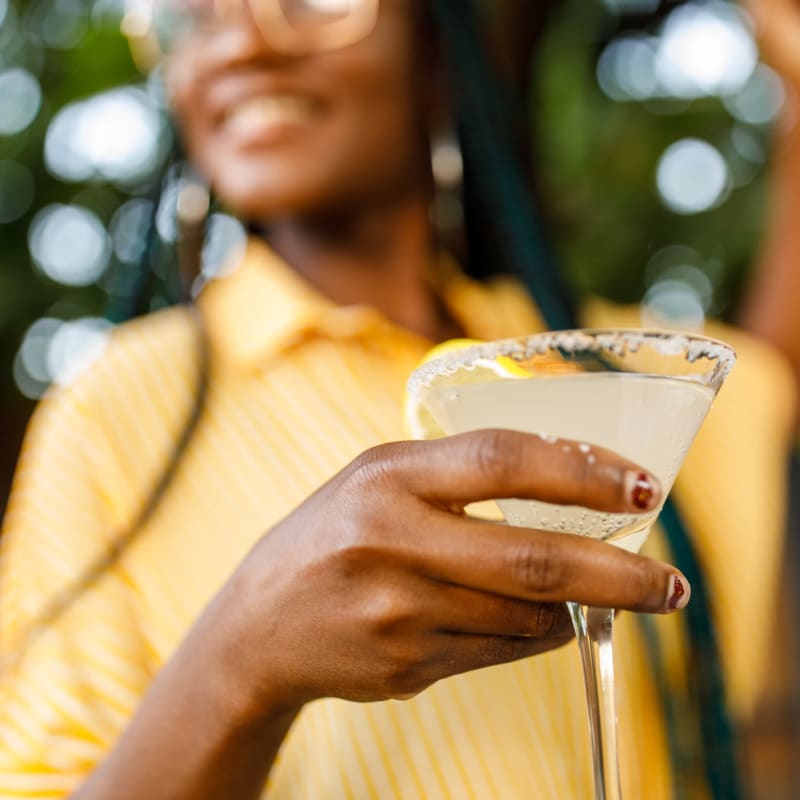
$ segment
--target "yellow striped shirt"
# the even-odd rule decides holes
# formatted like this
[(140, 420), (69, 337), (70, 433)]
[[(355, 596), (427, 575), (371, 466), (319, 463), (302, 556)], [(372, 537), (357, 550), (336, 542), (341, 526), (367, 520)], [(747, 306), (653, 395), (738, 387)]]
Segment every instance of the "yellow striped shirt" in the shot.
[[(112, 747), (158, 668), (168, 659), (200, 611), (259, 537), (358, 453), (376, 443), (404, 438), (401, 408), (405, 380), (430, 343), (393, 325), (372, 308), (335, 306), (304, 283), (262, 245), (253, 242), (237, 271), (208, 285), (198, 299), (211, 341), (211, 372), (204, 414), (168, 490), (136, 540), (113, 568), (37, 638), (0, 678), (0, 799), (67, 796)], [(511, 799), (561, 800), (591, 796), (589, 741), (579, 661), (574, 645), (551, 654), (442, 681), (411, 701), (357, 704), (331, 699), (307, 705), (283, 745), (263, 796), (272, 800), (338, 798)], [(76, 382), (49, 395), (38, 408), (23, 450), (6, 518), (0, 560), (0, 653), (13, 654), (44, 607), (116, 537), (128, 530), (176, 443), (197, 386), (196, 329), (186, 309), (171, 309), (119, 327), (103, 357)], [(767, 644), (779, 565), (785, 489), (782, 470), (792, 410), (792, 383), (787, 369), (769, 350), (727, 330), (742, 358), (698, 439), (677, 487), (707, 566), (727, 672), (737, 712), (750, 709), (767, 665)], [(668, 799), (671, 785), (663, 720), (634, 615), (621, 615), (617, 635), (621, 753), (624, 793), (631, 798)], [(471, 337), (491, 339), (541, 329), (541, 320), (522, 290), (508, 279), (483, 286), (454, 274), (443, 287), (443, 299)], [(659, 619), (674, 684), (684, 681), (678, 618)], [(596, 303), (586, 313), (590, 324), (630, 324), (625, 311)]]

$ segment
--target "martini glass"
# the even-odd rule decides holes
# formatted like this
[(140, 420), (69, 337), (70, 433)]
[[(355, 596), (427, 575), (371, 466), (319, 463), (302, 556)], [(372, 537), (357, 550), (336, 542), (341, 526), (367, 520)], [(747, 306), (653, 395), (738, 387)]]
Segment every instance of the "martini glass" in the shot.
[[(577, 330), (545, 333), (474, 346), (445, 355), (420, 367), (409, 379), (409, 393), (427, 419), (425, 427), (450, 435), (483, 428), (506, 428), (538, 434), (548, 441), (569, 440), (563, 447), (577, 447), (590, 465), (594, 461), (593, 446), (608, 448), (646, 468), (660, 480), (665, 499), (700, 426), (736, 359), (733, 350), (723, 343), (694, 335), (626, 330)], [(589, 715), (596, 800), (621, 800), (617, 747), (612, 636), (614, 610), (568, 603), (582, 662)], [(636, 553), (642, 546), (661, 508), (640, 514), (602, 512), (575, 506), (561, 506), (532, 500), (502, 499), (497, 502), (508, 524), (555, 532), (567, 532), (601, 539)]]

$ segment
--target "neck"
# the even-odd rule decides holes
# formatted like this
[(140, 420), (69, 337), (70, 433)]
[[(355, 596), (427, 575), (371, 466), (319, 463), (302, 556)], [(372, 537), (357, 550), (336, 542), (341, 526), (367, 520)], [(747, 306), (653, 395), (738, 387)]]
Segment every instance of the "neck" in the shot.
[(396, 324), (435, 341), (454, 335), (454, 325), (441, 310), (427, 278), (434, 255), (426, 201), (420, 200), (397, 203), (391, 206), (323, 219), (278, 219), (270, 222), (268, 236), (271, 247), (314, 287), (338, 304), (345, 305), (364, 304), (374, 306)]

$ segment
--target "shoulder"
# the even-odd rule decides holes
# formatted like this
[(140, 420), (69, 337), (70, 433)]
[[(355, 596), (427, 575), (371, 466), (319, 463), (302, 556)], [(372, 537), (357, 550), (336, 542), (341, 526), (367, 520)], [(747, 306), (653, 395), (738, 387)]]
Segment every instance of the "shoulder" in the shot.
[(198, 328), (192, 313), (187, 307), (179, 306), (156, 312), (124, 323), (114, 328), (101, 355), (75, 383), (85, 391), (104, 392), (118, 385), (130, 382), (140, 384), (164, 373), (180, 372), (190, 365), (198, 341)]
[(153, 313), (121, 324), (113, 328), (99, 353), (66, 382), (53, 385), (44, 396), (37, 411), (38, 415), (63, 412), (72, 407), (94, 412), (111, 397), (122, 396), (152, 384), (160, 384), (171, 375), (187, 374), (195, 371), (198, 332), (190, 310), (184, 307), (175, 307)]
[(133, 432), (147, 421), (147, 411), (155, 402), (165, 422), (177, 414), (176, 409), (184, 406), (196, 386), (199, 367), (197, 328), (191, 310), (175, 306), (119, 325), (113, 328), (99, 353), (66, 381), (50, 387), (34, 411), (23, 445), (22, 458), (31, 450), (53, 450), (47, 442), (64, 440), (79, 443), (81, 451), (91, 452), (106, 441), (113, 430)]
[(201, 364), (198, 327), (190, 309), (175, 307), (116, 326), (99, 356), (68, 383), (49, 390), (35, 411), (24, 441), (15, 482), (22, 487), (29, 475), (48, 475), (53, 468), (61, 472), (62, 462), (82, 465), (83, 486), (91, 486), (93, 502), (101, 499), (112, 519), (120, 524), (130, 515), (167, 461), (197, 401)]
[(163, 472), (195, 407), (199, 369), (197, 325), (188, 309), (175, 308), (150, 315), (114, 328), (101, 355), (67, 384), (54, 386), (36, 408), (23, 443), (2, 528), (0, 555), (0, 640), (15, 636), (44, 599), (69, 586), (104, 549), (115, 532), (127, 530)]
[[(708, 319), (705, 324), (702, 334), (726, 342), (737, 352), (737, 362), (721, 396), (724, 403), (726, 397), (749, 397), (765, 410), (770, 410), (776, 423), (784, 429), (785, 435), (789, 436), (793, 418), (795, 399), (795, 385), (791, 367), (783, 355), (769, 344), (739, 328), (715, 319)], [(619, 305), (600, 298), (590, 298), (583, 305), (581, 311), (581, 323), (588, 327), (641, 327), (641, 307), (637, 305)]]
[(487, 284), (499, 309), (508, 319), (513, 326), (518, 329), (520, 335), (543, 329), (545, 325), (541, 314), (535, 302), (522, 282), (514, 276), (508, 275), (498, 275), (491, 278)]
[(445, 300), (469, 334), (475, 338), (490, 340), (526, 335), (544, 329), (544, 322), (535, 303), (521, 282), (511, 275), (496, 275), (484, 281), (478, 281), (459, 273), (449, 280)]

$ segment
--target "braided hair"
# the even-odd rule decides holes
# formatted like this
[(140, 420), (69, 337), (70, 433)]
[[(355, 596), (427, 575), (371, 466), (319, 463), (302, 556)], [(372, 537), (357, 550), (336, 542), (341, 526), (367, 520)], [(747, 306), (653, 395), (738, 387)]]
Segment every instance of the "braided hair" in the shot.
[(444, 49), (451, 87), (455, 96), (457, 123), (464, 164), (464, 200), (468, 257), (472, 273), (507, 272), (519, 276), (530, 289), (550, 327), (565, 328), (575, 325), (571, 304), (536, 214), (526, 176), (516, 152), (514, 130), (507, 99), (511, 94), (511, 87), (501, 83), (489, 64), (485, 45), (480, 34), (479, 19), (473, 0), (431, 0), (430, 10), (436, 33)]

